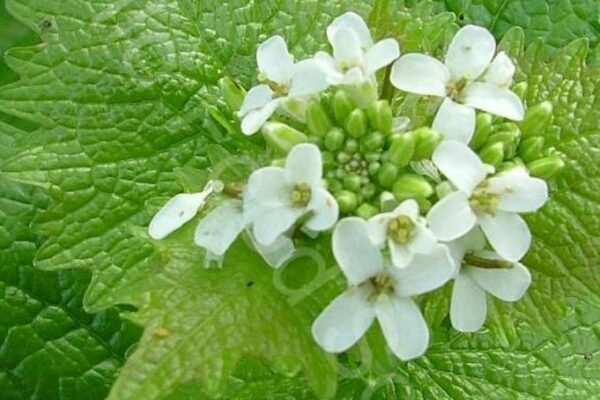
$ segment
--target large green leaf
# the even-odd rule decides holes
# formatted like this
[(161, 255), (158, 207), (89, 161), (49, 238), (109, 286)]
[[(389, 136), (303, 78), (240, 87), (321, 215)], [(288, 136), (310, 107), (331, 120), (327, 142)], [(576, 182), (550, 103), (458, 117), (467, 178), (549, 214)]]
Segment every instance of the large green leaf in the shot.
[[(220, 167), (221, 155), (256, 155), (254, 144), (244, 145), (229, 108), (220, 100), (216, 82), (224, 74), (248, 86), (254, 73), (253, 56), (257, 43), (273, 33), (285, 34), (298, 57), (324, 46), (323, 29), (332, 17), (350, 8), (368, 15), (372, 5), (356, 1), (261, 2), (165, 1), (106, 2), (78, 0), (54, 4), (41, 0), (12, 0), (8, 4), (13, 14), (41, 34), (43, 45), (8, 52), (7, 62), (23, 79), (0, 89), (0, 108), (37, 126), (36, 130), (18, 140), (18, 151), (1, 166), (6, 179), (41, 186), (50, 192), (55, 204), (36, 221), (36, 228), (47, 238), (35, 257), (38, 266), (45, 269), (85, 268), (94, 272), (84, 303), (91, 311), (126, 302), (140, 307), (130, 318), (146, 326), (143, 338), (126, 365), (111, 394), (114, 399), (203, 397), (221, 391), (229, 383), (227, 398), (263, 398), (285, 393), (286, 387), (299, 398), (311, 396), (304, 386), (306, 380), (321, 397), (332, 396), (337, 381), (333, 363), (310, 338), (310, 323), (343, 286), (324, 243), (313, 243), (325, 258), (321, 267), (301, 259), (282, 271), (273, 272), (239, 241), (220, 270), (202, 269), (202, 252), (190, 246), (191, 226), (159, 244), (147, 239), (144, 229), (153, 213), (172, 194), (202, 183), (179, 179), (182, 174)], [(586, 44), (580, 40), (558, 53), (551, 64), (546, 64), (543, 43), (523, 52), (520, 31), (511, 31), (505, 44), (520, 61), (519, 80), (529, 82), (525, 97), (530, 106), (549, 98), (557, 110), (550, 130), (539, 133), (568, 159), (566, 172), (554, 183), (551, 202), (541, 213), (529, 219), (537, 240), (526, 261), (534, 273), (534, 284), (526, 298), (515, 305), (495, 303), (484, 332), (460, 336), (450, 329), (439, 293), (424, 300), (424, 306), (433, 323), (434, 341), (425, 358), (402, 364), (389, 355), (376, 328), (349, 354), (340, 358), (343, 374), (337, 397), (375, 394), (415, 398), (582, 398), (591, 397), (599, 390), (600, 312), (597, 244), (600, 238), (598, 175), (599, 71), (584, 67)], [(381, 35), (392, 34), (402, 40), (404, 51), (425, 50), (439, 55), (453, 29), (449, 14), (431, 15), (442, 7), (422, 2), (406, 15), (397, 2), (378, 1), (370, 18)], [(261, 372), (254, 382), (252, 373), (235, 366), (243, 356), (264, 359), (279, 373)], [(292, 375), (301, 369), (306, 373), (293, 381), (277, 374)], [(39, 18), (50, 20), (50, 28), (39, 29)], [(240, 390), (240, 379), (255, 383)]]

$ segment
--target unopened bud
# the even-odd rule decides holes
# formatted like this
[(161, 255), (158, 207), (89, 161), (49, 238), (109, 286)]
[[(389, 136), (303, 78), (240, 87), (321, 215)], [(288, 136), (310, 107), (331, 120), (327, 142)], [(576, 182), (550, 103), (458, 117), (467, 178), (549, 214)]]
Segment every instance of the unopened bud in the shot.
[(375, 131), (367, 135), (362, 141), (362, 145), (366, 153), (367, 152), (373, 152), (383, 147), (385, 143), (385, 137), (380, 131)]
[(341, 212), (346, 213), (352, 212), (356, 208), (358, 204), (358, 200), (356, 194), (347, 190), (343, 190), (335, 195), (336, 201), (338, 202), (339, 208)]
[(379, 131), (386, 135), (391, 134), (393, 119), (392, 110), (387, 100), (381, 100), (373, 103), (367, 108), (367, 113), (371, 127), (375, 130)]
[(531, 175), (544, 179), (548, 179), (560, 172), (564, 168), (565, 164), (562, 158), (558, 154), (553, 154), (553, 155), (543, 158), (536, 160), (526, 165)]
[(491, 165), (495, 167), (501, 163), (504, 158), (504, 144), (501, 142), (497, 142), (488, 145), (483, 148), (479, 153), (480, 157), (484, 163)]
[(342, 130), (338, 128), (333, 128), (325, 135), (324, 142), (324, 147), (331, 151), (336, 151), (342, 148), (344, 144), (345, 136)]
[(390, 162), (385, 162), (378, 171), (377, 175), (377, 179), (380, 185), (386, 189), (390, 189), (392, 188), (397, 177), (399, 172), (399, 168), (394, 164)]
[(322, 154), (322, 158), (323, 166), (327, 168), (324, 169), (327, 169), (335, 165), (335, 157), (333, 153), (327, 151), (323, 151)]
[(388, 191), (385, 191), (380, 194), (379, 198), (380, 204), (380, 208), (383, 212), (387, 212), (391, 211), (396, 208), (399, 203), (394, 194)]
[(368, 203), (362, 203), (356, 210), (356, 215), (364, 219), (368, 219), (378, 214), (379, 213), (379, 209), (373, 205), (372, 205)]
[(375, 176), (378, 172), (381, 167), (381, 163), (377, 161), (372, 161), (374, 162), (370, 162), (368, 166), (368, 174), (371, 176)]
[(525, 137), (538, 136), (544, 133), (548, 127), (552, 119), (553, 107), (552, 103), (549, 101), (545, 101), (530, 108), (526, 111), (525, 118), (521, 125), (524, 138)]
[(398, 177), (393, 186), (392, 190), (397, 200), (402, 201), (411, 198), (427, 198), (434, 193), (434, 189), (430, 183), (426, 179), (419, 175), (409, 173), (405, 173)]
[(343, 90), (338, 90), (333, 97), (332, 106), (334, 116), (338, 124), (342, 125), (354, 107), (347, 93)]
[(364, 111), (361, 109), (353, 109), (348, 116), (345, 125), (346, 130), (348, 133), (348, 135), (354, 138), (359, 138), (363, 136), (367, 133), (368, 128), (367, 123), (367, 118)]
[(344, 146), (344, 150), (350, 154), (354, 154), (358, 149), (359, 145), (358, 141), (355, 139), (350, 139), (352, 138), (348, 139), (347, 139)]
[(426, 213), (431, 208), (432, 204), (430, 200), (423, 198), (417, 198), (416, 201), (418, 202), (419, 208), (421, 213)]
[(492, 127), (492, 121), (493, 117), (487, 113), (478, 113), (476, 120), (476, 128), (473, 136), (469, 144), (472, 149), (478, 150), (483, 147), (486, 143), (490, 135)]
[(318, 100), (313, 100), (308, 104), (307, 115), (307, 126), (309, 131), (312, 135), (319, 136), (323, 136), (329, 132), (332, 127), (332, 124), (326, 112)]
[(276, 158), (278, 159), (273, 159), (270, 164), (271, 166), (280, 167), (285, 167), (286, 159), (284, 158)]
[(219, 79), (219, 85), (223, 98), (228, 105), (232, 110), (239, 110), (243, 102), (245, 94), (244, 92), (234, 81), (227, 77)]
[(523, 98), (524, 98), (528, 88), (528, 84), (526, 81), (522, 81), (512, 87), (512, 91), (519, 97), (522, 99)]
[(499, 142), (503, 143), (504, 147), (504, 158), (509, 159), (515, 156), (518, 144), (520, 140), (521, 134), (520, 128), (514, 123), (510, 122), (501, 125), (497, 133), (494, 133), (489, 139), (487, 144), (490, 144)]
[(343, 183), (344, 188), (354, 192), (356, 192), (360, 189), (361, 181), (360, 176), (355, 173), (350, 173), (344, 178)]
[(298, 131), (284, 123), (276, 122), (268, 122), (262, 126), (262, 132), (267, 143), (275, 150), (280, 153), (286, 154), (297, 144), (306, 142), (309, 139), (303, 133)]
[(416, 138), (415, 150), (412, 158), (415, 160), (419, 160), (427, 158), (430, 158), (437, 145), (441, 142), (443, 138), (442, 134), (432, 129), (427, 127), (423, 127), (411, 132)]
[(541, 157), (544, 146), (544, 138), (540, 136), (533, 136), (535, 137), (530, 137), (522, 141), (519, 146), (518, 152), (522, 160), (526, 162), (530, 162), (537, 159)]
[(328, 191), (332, 193), (336, 193), (342, 190), (343, 190), (343, 184), (338, 179), (332, 178), (334, 179), (327, 179), (327, 187)]
[(400, 168), (407, 166), (410, 162), (413, 156), (415, 149), (416, 142), (415, 135), (411, 132), (399, 134), (393, 139), (390, 147), (387, 153), (390, 161)]
[(362, 196), (366, 199), (370, 199), (375, 195), (377, 191), (377, 187), (372, 183), (367, 183), (362, 187), (361, 192)]

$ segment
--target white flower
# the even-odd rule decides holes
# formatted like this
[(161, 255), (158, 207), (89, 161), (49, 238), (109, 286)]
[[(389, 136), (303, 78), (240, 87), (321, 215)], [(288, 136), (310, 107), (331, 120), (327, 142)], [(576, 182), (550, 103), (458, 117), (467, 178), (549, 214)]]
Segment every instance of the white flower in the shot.
[(287, 156), (285, 168), (275, 167), (267, 167), (259, 169), (251, 174), (244, 196), (244, 211), (245, 219), (252, 227), (254, 237), (262, 246), (267, 246), (273, 243), (278, 237), (286, 232), (302, 217), (306, 217), (304, 227), (311, 231), (319, 232), (330, 229), (337, 222), (339, 212), (338, 205), (334, 197), (326, 190), (322, 181), (322, 160), (320, 151), (316, 145), (303, 143), (295, 146)]
[(446, 138), (468, 143), (475, 131), (475, 108), (513, 120), (522, 120), (524, 116), (523, 104), (518, 96), (509, 90), (516, 67), (505, 53), (501, 52), (494, 57), (496, 46), (494, 37), (485, 28), (469, 25), (459, 30), (451, 42), (446, 55), (445, 64), (430, 56), (414, 53), (404, 55), (393, 65), (390, 79), (393, 85), (402, 90), (417, 94), (439, 96), (445, 98), (434, 120), (433, 129), (445, 134)]
[(288, 51), (286, 43), (281, 36), (273, 36), (259, 46), (257, 53), (257, 62), (260, 73), (259, 78), (265, 82), (249, 90), (238, 113), (242, 120), (242, 132), (247, 135), (255, 134), (278, 108), (289, 105), (292, 110), (294, 101), (302, 102), (305, 97), (318, 93), (328, 87), (328, 83), (320, 68), (314, 60), (306, 60), (296, 63)]
[(419, 206), (415, 200), (410, 199), (403, 202), (391, 212), (379, 214), (373, 217), (369, 220), (367, 225), (370, 239), (379, 247), (383, 247), (387, 244), (391, 255), (392, 263), (396, 266), (401, 268), (405, 267), (411, 263), (415, 253), (422, 254), (427, 254), (436, 248), (437, 241), (435, 237), (425, 225), (425, 219), (419, 215)]
[(421, 356), (426, 351), (429, 341), (429, 333), (427, 325), (418, 307), (411, 297), (433, 290), (441, 286), (451, 278), (455, 271), (455, 266), (445, 245), (436, 245), (432, 252), (426, 255), (416, 255), (410, 265), (402, 269), (385, 265), (380, 249), (368, 238), (367, 223), (360, 218), (352, 217), (339, 222), (334, 232), (332, 242), (334, 255), (349, 284), (349, 289), (332, 301), (313, 323), (312, 332), (315, 339), (327, 352), (341, 352), (346, 350), (359, 340), (377, 318), (387, 342), (394, 354), (402, 360), (408, 360)]
[(210, 180), (206, 185), (202, 192), (196, 193), (182, 193), (175, 196), (168, 201), (157, 213), (150, 222), (148, 232), (150, 237), (156, 240), (163, 239), (192, 219), (197, 213), (200, 208), (204, 206), (208, 197), (214, 192), (222, 189), (222, 182)]
[(528, 250), (531, 242), (531, 234), (525, 221), (520, 217), (518, 213), (533, 212), (543, 206), (549, 196), (545, 180), (531, 177), (522, 167), (515, 168), (493, 177), (486, 179), (489, 169), (469, 147), (459, 142), (446, 140), (442, 142), (434, 152), (432, 159), (436, 166), (458, 190), (442, 198), (432, 207), (427, 216), (428, 224), (435, 236), (442, 241), (451, 241), (463, 236), (477, 224), (481, 227), (491, 245), (500, 256), (512, 262), (520, 260)]
[[(485, 238), (477, 227), (464, 237), (449, 244), (452, 255), (459, 268), (454, 280), (450, 310), (450, 320), (455, 329), (462, 332), (474, 332), (480, 329), (485, 321), (487, 313), (487, 293), (504, 301), (511, 302), (519, 300), (525, 293), (531, 282), (531, 276), (526, 267), (519, 263), (506, 262), (494, 252), (483, 250), (485, 246)], [(484, 267), (490, 261), (502, 264), (500, 268)]]
[(394, 39), (385, 39), (375, 43), (364, 20), (358, 15), (352, 12), (347, 12), (334, 20), (327, 29), (327, 35), (333, 50), (333, 57), (325, 52), (319, 52), (315, 55), (315, 59), (327, 74), (330, 83), (336, 85), (360, 85), (364, 83), (376, 86), (375, 73), (380, 69), (390, 64), (399, 57), (400, 53), (398, 42)]
[[(207, 260), (216, 260), (220, 266), (226, 252), (242, 231), (247, 228), (243, 213), (243, 204), (241, 200), (235, 199), (231, 199), (224, 202), (213, 210), (202, 219), (195, 232), (194, 240), (197, 245), (207, 250)], [(250, 236), (257, 251), (270, 266), (277, 268), (280, 266), (292, 256), (295, 250), (291, 239), (281, 236), (273, 243), (269, 246), (262, 246)]]

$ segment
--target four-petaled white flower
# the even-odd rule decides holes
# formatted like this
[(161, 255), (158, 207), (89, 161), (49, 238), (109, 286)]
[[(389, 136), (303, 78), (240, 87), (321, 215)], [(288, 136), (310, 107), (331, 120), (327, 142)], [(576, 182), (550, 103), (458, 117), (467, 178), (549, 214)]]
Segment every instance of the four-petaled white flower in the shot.
[(505, 261), (494, 252), (484, 250), (485, 246), (485, 240), (479, 228), (475, 228), (464, 237), (449, 244), (450, 250), (455, 261), (459, 268), (455, 277), (452, 291), (450, 311), (450, 319), (454, 328), (462, 332), (474, 332), (480, 329), (485, 321), (487, 313), (487, 293), (504, 301), (511, 302), (519, 300), (525, 293), (531, 282), (531, 275), (525, 266), (519, 263)]
[(477, 224), (481, 227), (490, 244), (501, 257), (512, 262), (520, 260), (528, 250), (531, 243), (531, 234), (526, 223), (518, 213), (534, 212), (544, 205), (548, 196), (547, 184), (544, 180), (530, 177), (524, 168), (517, 167), (490, 178), (486, 179), (489, 169), (469, 147), (459, 142), (448, 140), (442, 142), (435, 150), (432, 159), (436, 166), (458, 190), (442, 198), (432, 207), (427, 216), (428, 225), (439, 241), (451, 241), (459, 238), (467, 233)]
[(222, 190), (223, 185), (221, 181), (215, 181), (211, 180), (206, 185), (202, 191), (198, 193), (182, 193), (178, 194), (172, 198), (158, 211), (150, 222), (148, 232), (150, 237), (156, 240), (163, 239), (192, 219), (205, 204), (207, 199), (213, 192)]
[(426, 350), (429, 342), (429, 333), (427, 325), (419, 308), (412, 299), (413, 296), (431, 291), (441, 286), (449, 280), (455, 272), (455, 265), (446, 246), (438, 244), (428, 255), (416, 255), (411, 263), (403, 269), (387, 266), (378, 247), (369, 239), (366, 222), (360, 218), (352, 217), (340, 221), (334, 231), (332, 242), (334, 255), (350, 286), (348, 290), (333, 300), (314, 322), (312, 328), (314, 339), (328, 352), (341, 352), (346, 350), (359, 340), (377, 318), (389, 347), (398, 358), (408, 360), (421, 356)]
[(383, 247), (387, 244), (391, 255), (392, 263), (399, 268), (405, 267), (411, 263), (415, 253), (420, 254), (427, 254), (436, 248), (437, 241), (434, 235), (426, 226), (424, 218), (419, 215), (419, 208), (418, 203), (414, 200), (410, 199), (403, 202), (391, 212), (379, 214), (373, 217), (369, 220), (367, 225), (370, 239), (379, 247)]
[(255, 134), (272, 115), (277, 109), (281, 107), (297, 118), (303, 119), (304, 99), (308, 96), (316, 94), (326, 89), (329, 85), (326, 78), (321, 69), (314, 60), (310, 59), (295, 63), (287, 48), (285, 41), (281, 36), (273, 36), (259, 46), (257, 53), (257, 62), (260, 73), (259, 78), (263, 83), (252, 88), (246, 95), (238, 114), (242, 119), (242, 132), (247, 135)]
[[(332, 85), (362, 86), (367, 85), (375, 90), (367, 90), (367, 93), (376, 95), (376, 87), (375, 73), (380, 69), (390, 64), (399, 57), (400, 53), (398, 42), (394, 39), (388, 38), (375, 43), (364, 20), (354, 12), (347, 12), (334, 20), (327, 29), (327, 37), (333, 49), (333, 58), (329, 53), (319, 52), (315, 55), (315, 59), (323, 69)], [(364, 102), (374, 99), (368, 99)]]
[(402, 56), (392, 67), (391, 80), (392, 84), (402, 90), (417, 94), (439, 96), (445, 98), (433, 122), (433, 129), (445, 134), (446, 138), (468, 143), (475, 130), (475, 108), (513, 120), (522, 120), (524, 116), (523, 104), (518, 96), (509, 90), (516, 67), (505, 53), (501, 52), (494, 57), (496, 46), (494, 37), (485, 28), (469, 25), (459, 30), (449, 46), (444, 63), (428, 55), (413, 53)]
[(320, 149), (312, 144), (304, 143), (295, 146), (289, 153), (286, 160), (285, 168), (271, 166), (259, 169), (251, 174), (244, 196), (244, 213), (246, 222), (252, 226), (254, 237), (259, 244), (266, 246), (272, 244), (278, 237), (286, 232), (301, 218), (306, 218), (303, 223), (305, 228), (314, 232), (324, 231), (332, 228), (338, 218), (339, 209), (336, 200), (326, 189), (322, 180), (322, 159)]

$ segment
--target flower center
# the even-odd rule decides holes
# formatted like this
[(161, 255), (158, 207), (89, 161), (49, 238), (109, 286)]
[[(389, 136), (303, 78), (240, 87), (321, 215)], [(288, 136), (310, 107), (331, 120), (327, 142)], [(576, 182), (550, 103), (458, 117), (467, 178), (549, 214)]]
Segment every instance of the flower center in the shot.
[(465, 78), (458, 79), (460, 80), (450, 82), (446, 87), (449, 98), (450, 97), (454, 100), (458, 102), (461, 102), (462, 93), (464, 89), (467, 86), (468, 80)]
[(270, 80), (264, 76), (260, 75), (259, 76), (259, 81), (269, 86), (269, 87), (273, 92), (273, 96), (276, 97), (281, 97), (286, 96), (288, 92), (288, 88), (287, 85), (279, 83), (275, 81)]
[(307, 206), (311, 199), (311, 189), (309, 185), (305, 183), (301, 183), (294, 186), (292, 193), (292, 206), (298, 208)]
[(488, 187), (487, 181), (476, 188), (471, 197), (469, 201), (472, 208), (478, 211), (493, 215), (494, 215), (497, 209), (499, 201), (499, 195), (496, 193), (490, 191)]
[(391, 239), (397, 243), (401, 244), (405, 244), (409, 242), (415, 235), (415, 224), (410, 217), (402, 215), (394, 219), (389, 223), (388, 228), (388, 235)]
[(381, 295), (386, 294), (388, 295), (394, 293), (394, 287), (395, 283), (392, 277), (385, 273), (381, 273), (369, 280), (372, 286), (372, 291), (369, 297), (370, 301), (374, 299)]

